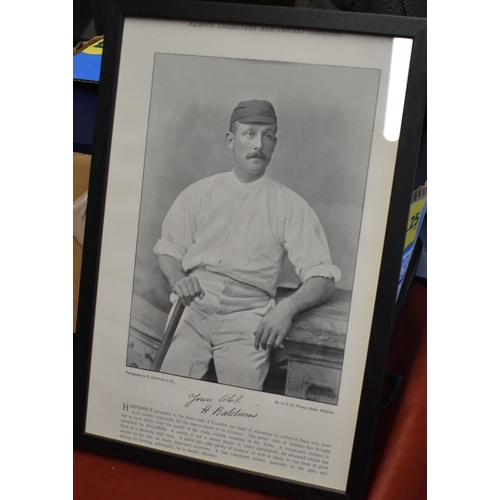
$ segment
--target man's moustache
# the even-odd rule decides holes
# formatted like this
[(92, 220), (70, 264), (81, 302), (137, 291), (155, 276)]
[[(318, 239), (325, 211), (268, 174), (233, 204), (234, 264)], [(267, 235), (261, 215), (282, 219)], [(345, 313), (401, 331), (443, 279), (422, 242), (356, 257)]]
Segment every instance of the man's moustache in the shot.
[(258, 151), (256, 152), (250, 153), (247, 155), (247, 159), (257, 158), (262, 160), (266, 160), (267, 159), (267, 155), (262, 152)]

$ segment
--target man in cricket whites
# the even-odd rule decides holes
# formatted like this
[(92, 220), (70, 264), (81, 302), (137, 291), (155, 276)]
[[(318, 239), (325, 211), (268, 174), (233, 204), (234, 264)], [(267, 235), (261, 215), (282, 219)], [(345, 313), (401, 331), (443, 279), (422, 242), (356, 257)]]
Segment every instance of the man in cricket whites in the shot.
[[(267, 170), (277, 143), (277, 116), (271, 103), (260, 99), (240, 102), (231, 115), (229, 131), (226, 136), (227, 147), (233, 152), (233, 170), (197, 181), (182, 192), (171, 207), (163, 223), (161, 238), (155, 246), (160, 268), (178, 299), (186, 308), (161, 368), (162, 372), (199, 379), (204, 377), (213, 358), (218, 383), (261, 390), (269, 368), (270, 350), (280, 345), (290, 328), (295, 315), (330, 299), (341, 274), (339, 269), (332, 264), (327, 241), (319, 219), (304, 199), (291, 190), (269, 177)], [(286, 254), (303, 283), (292, 295), (276, 304), (275, 300), (278, 277)]]

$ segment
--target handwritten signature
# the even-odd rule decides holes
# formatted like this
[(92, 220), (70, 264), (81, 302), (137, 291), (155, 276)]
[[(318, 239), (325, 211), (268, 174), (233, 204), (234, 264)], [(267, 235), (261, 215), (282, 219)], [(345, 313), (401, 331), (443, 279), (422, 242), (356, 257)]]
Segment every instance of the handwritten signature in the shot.
[[(190, 393), (188, 402), (185, 405), (185, 407), (189, 407), (191, 404), (196, 402), (209, 403), (213, 401), (211, 397), (205, 397), (200, 393), (196, 394)], [(219, 399), (219, 402), (234, 403), (241, 403), (243, 399), (244, 395), (230, 394), (226, 394)]]

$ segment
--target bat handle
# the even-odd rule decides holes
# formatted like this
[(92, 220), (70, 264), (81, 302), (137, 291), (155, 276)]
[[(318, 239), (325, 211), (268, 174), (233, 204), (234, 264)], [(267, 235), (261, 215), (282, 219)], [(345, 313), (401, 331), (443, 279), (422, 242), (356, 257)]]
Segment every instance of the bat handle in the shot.
[(180, 301), (177, 301), (174, 307), (174, 310), (172, 314), (164, 335), (161, 341), (155, 358), (150, 369), (154, 371), (159, 371), (169, 348), (178, 325), (182, 316), (185, 306), (180, 303)]

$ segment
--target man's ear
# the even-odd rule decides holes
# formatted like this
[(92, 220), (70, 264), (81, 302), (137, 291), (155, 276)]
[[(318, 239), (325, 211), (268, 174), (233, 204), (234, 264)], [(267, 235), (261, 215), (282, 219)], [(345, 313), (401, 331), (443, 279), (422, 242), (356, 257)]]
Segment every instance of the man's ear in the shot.
[(226, 140), (227, 146), (229, 149), (233, 149), (234, 145), (234, 134), (230, 132), (227, 132), (226, 136)]

